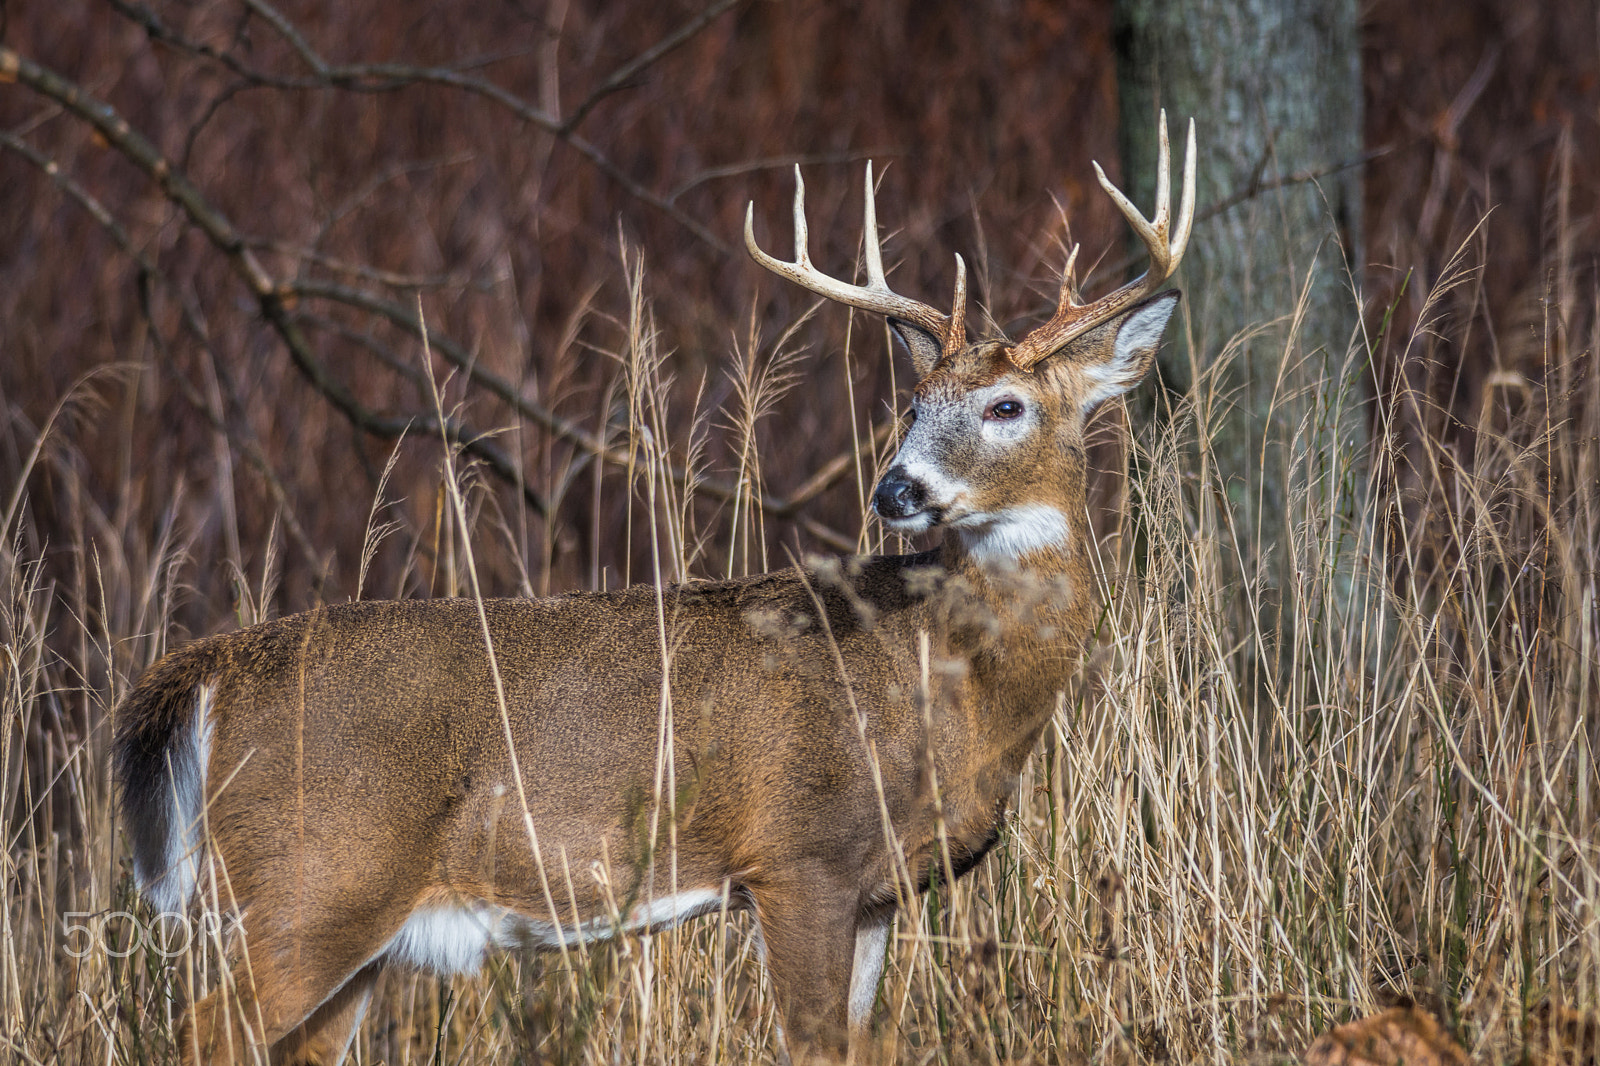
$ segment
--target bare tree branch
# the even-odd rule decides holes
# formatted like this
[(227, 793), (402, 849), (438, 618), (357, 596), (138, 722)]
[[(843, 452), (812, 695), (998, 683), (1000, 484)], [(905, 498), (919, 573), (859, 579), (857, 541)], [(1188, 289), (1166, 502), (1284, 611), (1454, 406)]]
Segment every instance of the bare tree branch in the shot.
[(573, 112), (562, 124), (562, 132), (571, 133), (601, 100), (626, 86), (633, 79), (659, 59), (691, 39), (724, 12), (739, 4), (743, 0), (717, 0), (684, 23), (680, 28), (617, 69), (600, 84)]
[(330, 64), (323, 59), (288, 20), (263, 0), (248, 0), (249, 6), (279, 32), (311, 70), (310, 76), (288, 77), (254, 69), (230, 53), (184, 38), (144, 5), (121, 0), (109, 0), (115, 9), (143, 27), (151, 38), (221, 64), (240, 77), (264, 87), (300, 90), (333, 88), (365, 93), (387, 93), (420, 84), (440, 85), (486, 98), (528, 123), (548, 133), (576, 151), (631, 196), (665, 214), (696, 237), (725, 256), (735, 255), (734, 248), (672, 203), (671, 199), (652, 191), (622, 170), (593, 143), (579, 136), (549, 112), (486, 79), (454, 69), (389, 63), (367, 64)]
[(13, 77), (93, 125), (106, 141), (157, 182), (170, 201), (177, 205), (223, 254), (256, 296), (260, 313), (284, 341), (297, 368), (318, 391), (351, 422), (371, 435), (393, 439), (412, 426), (444, 433), (506, 481), (520, 487), (526, 505), (543, 515), (547, 507), (541, 496), (526, 484), (512, 458), (486, 437), (453, 418), (440, 428), (432, 415), (381, 415), (363, 406), (319, 361), (284, 305), (294, 287), (274, 280), (255, 258), (249, 244), (220, 210), (216, 209), (183, 174), (171, 165), (151, 142), (131, 127), (114, 109), (66, 79), (0, 45), (0, 77)]
[(827, 153), (792, 155), (758, 159), (702, 170), (674, 188), (665, 198), (670, 202), (674, 202), (689, 191), (708, 182), (766, 170), (789, 169), (795, 166), (812, 166), (835, 165), (859, 161), (900, 157), (906, 154), (902, 148), (874, 149), (871, 148)]
[[(150, 141), (132, 127), (112, 108), (75, 84), (4, 46), (0, 46), (0, 77), (18, 80), (94, 127), (109, 144), (147, 174), (224, 256), (256, 297), (261, 315), (283, 340), (298, 370), (317, 391), (361, 431), (390, 440), (412, 427), (439, 432), (435, 417), (427, 414), (387, 415), (365, 407), (332, 375), (314, 353), (289, 305), (297, 298), (319, 298), (366, 310), (415, 335), (421, 329), (414, 314), (399, 304), (358, 289), (316, 279), (275, 279), (256, 259), (251, 248), (264, 244), (245, 237)], [(534, 423), (612, 465), (628, 467), (629, 456), (570, 421), (526, 399), (512, 384), (484, 370), (457, 341), (429, 330), (429, 344), (478, 385)], [(803, 496), (789, 501), (761, 493), (754, 501), (768, 516), (792, 520), (820, 541), (840, 551), (853, 551), (856, 541), (801, 514), (802, 505), (847, 475), (859, 458), (852, 452), (834, 458), (806, 483)], [(526, 482), (513, 459), (483, 434), (452, 418), (442, 430), (504, 481), (519, 488), (527, 505), (543, 515), (547, 504)], [(134, 248), (125, 231), (99, 202), (85, 194), (76, 197), (148, 274), (157, 269)], [(742, 487), (699, 477), (696, 489), (722, 501), (734, 500), (747, 491)], [(876, 429), (863, 451), (885, 438), (892, 427)], [(668, 474), (681, 485), (690, 475), (675, 467)], [(6, 146), (25, 150), (24, 143), (8, 137)]]
[[(166, 343), (157, 324), (149, 301), (152, 284), (167, 282), (154, 263), (135, 245), (127, 231), (100, 201), (60, 169), (57, 163), (14, 135), (0, 129), (0, 146), (13, 151), (43, 171), (59, 189), (86, 211), (104, 229), (120, 250), (134, 261), (137, 269), (140, 312), (150, 326), (149, 334), (162, 360), (162, 367), (179, 386), (187, 401), (255, 467), (265, 482), (283, 518), (290, 537), (313, 574), (313, 586), (320, 590), (327, 581), (327, 562), (310, 539), (298, 517), (281, 479), (254, 438), (239, 438), (235, 426), (215, 412), (187, 377), (175, 372), (167, 355)], [(186, 328), (203, 344), (210, 348), (210, 339), (194, 309), (181, 299), (177, 300)]]

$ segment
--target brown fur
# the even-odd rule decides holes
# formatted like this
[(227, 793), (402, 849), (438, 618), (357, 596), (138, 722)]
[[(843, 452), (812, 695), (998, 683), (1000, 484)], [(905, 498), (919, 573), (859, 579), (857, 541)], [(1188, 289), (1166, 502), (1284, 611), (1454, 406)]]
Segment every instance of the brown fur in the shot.
[[(1056, 633), (1083, 632), (1082, 621), (1048, 601), (1020, 613), (999, 609), (997, 589), (974, 573), (941, 571), (933, 554), (848, 561), (836, 578), (795, 572), (664, 589), (679, 807), (677, 885), (730, 889), (733, 907), (755, 907), (792, 1037), (823, 1029), (837, 1042), (857, 916), (896, 900), (894, 860), (885, 841), (868, 748), (876, 755), (890, 818), (911, 868), (925, 885), (941, 866), (931, 772), (936, 775), (954, 863), (990, 845), (1021, 766), (1078, 658)], [(122, 715), (123, 744), (166, 725), (152, 722), (203, 680), (216, 683), (208, 820), (212, 847), (227, 874), (222, 894), (246, 914), (250, 966), (269, 1044), (280, 1039), (387, 943), (418, 903), (444, 898), (485, 900), (548, 920), (507, 757), (501, 716), (472, 602), (362, 602), (326, 608), (203, 641), (163, 659), (130, 694)], [(664, 894), (672, 856), (646, 856), (661, 702), (654, 588), (535, 601), (493, 600), (485, 606), (542, 855), (574, 872), (578, 906), (556, 894), (564, 923), (604, 915), (605, 895), (587, 872), (595, 862), (611, 868), (617, 896), (631, 897), (650, 873)], [(921, 671), (917, 632), (931, 634), (931, 729), (917, 706)], [(865, 714), (867, 745), (857, 733), (851, 702)], [(834, 988), (798, 977), (841, 973)]]

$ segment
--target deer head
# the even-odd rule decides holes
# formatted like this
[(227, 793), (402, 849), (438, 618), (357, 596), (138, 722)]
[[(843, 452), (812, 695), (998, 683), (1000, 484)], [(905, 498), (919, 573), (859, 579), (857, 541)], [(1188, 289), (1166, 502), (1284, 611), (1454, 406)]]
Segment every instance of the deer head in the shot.
[(1067, 258), (1055, 315), (1015, 343), (1002, 336), (969, 343), (966, 331), (966, 273), (959, 254), (951, 311), (947, 314), (891, 291), (886, 281), (878, 239), (871, 165), (865, 178), (865, 286), (850, 285), (819, 272), (808, 256), (803, 184), (796, 168), (795, 260), (787, 263), (764, 253), (753, 239), (753, 204), (746, 217), (745, 240), (751, 255), (763, 266), (826, 298), (883, 315), (909, 353), (919, 379), (913, 395), (910, 429), (873, 496), (873, 508), (891, 528), (908, 533), (952, 529), (974, 561), (1013, 560), (1066, 543), (1073, 518), (1083, 507), (1083, 434), (1086, 415), (1098, 404), (1135, 386), (1149, 369), (1179, 293), (1156, 291), (1175, 271), (1183, 255), (1194, 216), (1194, 122), (1189, 123), (1181, 204), (1175, 233), (1170, 219), (1170, 155), (1164, 111), (1161, 117), (1156, 211), (1148, 221), (1095, 164), (1097, 178), (1147, 247), (1151, 265), (1141, 277), (1087, 304), (1077, 301), (1076, 245)]

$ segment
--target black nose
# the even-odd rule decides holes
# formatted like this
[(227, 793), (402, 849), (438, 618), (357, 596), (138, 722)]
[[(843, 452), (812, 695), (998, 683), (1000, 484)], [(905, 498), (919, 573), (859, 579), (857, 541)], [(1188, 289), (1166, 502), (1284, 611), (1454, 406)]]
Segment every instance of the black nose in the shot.
[(888, 471), (876, 488), (873, 499), (873, 507), (882, 518), (905, 518), (916, 514), (922, 510), (926, 502), (926, 492), (921, 483), (907, 477), (901, 468), (897, 467)]

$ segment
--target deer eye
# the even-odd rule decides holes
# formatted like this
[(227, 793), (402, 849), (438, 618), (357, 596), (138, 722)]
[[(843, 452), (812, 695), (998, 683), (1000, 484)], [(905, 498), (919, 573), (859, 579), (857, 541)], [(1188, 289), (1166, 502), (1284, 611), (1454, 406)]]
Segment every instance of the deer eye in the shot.
[(1024, 407), (1020, 401), (1013, 399), (1004, 399), (992, 404), (985, 413), (985, 418), (1005, 420), (1015, 419), (1023, 413)]

